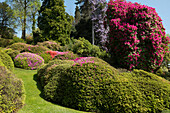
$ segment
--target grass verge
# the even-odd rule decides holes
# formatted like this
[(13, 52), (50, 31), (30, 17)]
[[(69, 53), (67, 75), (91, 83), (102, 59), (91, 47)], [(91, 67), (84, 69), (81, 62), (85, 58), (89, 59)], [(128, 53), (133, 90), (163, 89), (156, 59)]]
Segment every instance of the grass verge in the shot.
[(52, 103), (45, 100), (41, 97), (41, 93), (40, 88), (36, 81), (36, 75), (37, 71), (35, 70), (27, 70), (16, 68), (15, 68), (14, 72), (17, 77), (22, 79), (24, 83), (26, 93), (26, 97), (25, 106), (17, 112), (20, 113), (84, 113), (86, 112), (79, 111), (72, 109), (60, 106)]

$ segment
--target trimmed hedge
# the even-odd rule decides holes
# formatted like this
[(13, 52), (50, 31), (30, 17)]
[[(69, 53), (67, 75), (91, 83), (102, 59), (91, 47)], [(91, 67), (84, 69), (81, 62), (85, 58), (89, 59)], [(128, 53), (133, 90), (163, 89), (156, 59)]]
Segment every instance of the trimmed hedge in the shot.
[(8, 70), (5, 67), (1, 66), (0, 67), (0, 112), (3, 113), (12, 113), (16, 112), (22, 107), (23, 107), (25, 99), (25, 95), (24, 86), (22, 80), (17, 78)]
[[(59, 74), (63, 71), (64, 71), (67, 66), (72, 66), (74, 63), (74, 61), (68, 60), (60, 60), (56, 59), (51, 61), (46, 65), (43, 66), (45, 67), (40, 68), (38, 71), (38, 77), (40, 81), (42, 87), (44, 87), (49, 81), (53, 76), (59, 76), (56, 74), (60, 73)], [(63, 64), (67, 64), (65, 66), (65, 68)], [(60, 65), (62, 68), (59, 69)]]
[(8, 69), (11, 71), (15, 70), (14, 69), (14, 64), (10, 56), (6, 53), (1, 50), (0, 51), (0, 57), (2, 62), (7, 68)]
[[(139, 112), (142, 113), (146, 112), (149, 113), (156, 113), (161, 112), (164, 110), (170, 109), (170, 82), (154, 74), (141, 70), (135, 70), (131, 72), (120, 72), (106, 63), (103, 63), (102, 60), (98, 60), (92, 57), (92, 58), (96, 60), (92, 60), (88, 57), (85, 57), (87, 62), (86, 62), (81, 58), (74, 61), (74, 65), (71, 61), (66, 62), (61, 60), (53, 61), (46, 65), (38, 71), (38, 77), (40, 81), (43, 88), (44, 97), (48, 100), (58, 104), (62, 105), (76, 109), (86, 111), (98, 112), (109, 113), (126, 113), (124, 112), (133, 113)], [(83, 61), (76, 62), (81, 59)], [(57, 63), (61, 61), (63, 63)]]
[(28, 44), (22, 43), (15, 43), (9, 46), (7, 46), (7, 48), (11, 48), (11, 49), (20, 51), (24, 50), (25, 47), (28, 47)]
[(12, 59), (14, 62), (14, 58), (21, 52), (17, 50), (13, 50), (9, 48), (10, 49), (5, 49), (4, 52), (8, 54)]
[(44, 64), (44, 59), (40, 56), (32, 53), (24, 52), (25, 53), (21, 53), (16, 56), (14, 60), (15, 66), (20, 68), (27, 69), (33, 69), (31, 70), (36, 69), (40, 66)]

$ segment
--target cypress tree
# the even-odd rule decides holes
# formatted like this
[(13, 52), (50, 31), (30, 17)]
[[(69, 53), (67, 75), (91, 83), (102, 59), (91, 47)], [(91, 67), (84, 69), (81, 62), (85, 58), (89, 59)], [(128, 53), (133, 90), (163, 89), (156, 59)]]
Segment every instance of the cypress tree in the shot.
[(61, 43), (61, 45), (63, 45), (67, 44), (70, 38), (71, 29), (73, 18), (73, 17), (69, 15), (69, 14), (65, 12), (64, 0), (44, 0), (39, 12), (38, 22), (38, 26), (42, 33), (42, 35), (45, 39), (46, 40), (54, 40)]

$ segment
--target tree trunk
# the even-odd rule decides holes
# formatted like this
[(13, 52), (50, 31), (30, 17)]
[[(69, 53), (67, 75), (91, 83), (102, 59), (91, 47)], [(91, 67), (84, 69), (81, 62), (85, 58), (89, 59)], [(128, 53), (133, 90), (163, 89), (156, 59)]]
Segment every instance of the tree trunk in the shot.
[(36, 13), (35, 13), (31, 16), (33, 16), (33, 20), (32, 27), (32, 34), (34, 32), (35, 28), (36, 21), (35, 17)]
[(94, 23), (92, 19), (92, 43), (94, 46)]
[(24, 2), (24, 21), (23, 25), (24, 23), (22, 31), (22, 37), (21, 38), (25, 40), (26, 36), (26, 10), (27, 6), (25, 5), (27, 5), (26, 0)]

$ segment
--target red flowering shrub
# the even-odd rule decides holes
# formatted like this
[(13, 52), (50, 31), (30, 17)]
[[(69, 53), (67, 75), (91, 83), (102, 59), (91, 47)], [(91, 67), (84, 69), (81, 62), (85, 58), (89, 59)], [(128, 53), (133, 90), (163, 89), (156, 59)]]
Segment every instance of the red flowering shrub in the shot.
[(164, 55), (168, 50), (169, 37), (165, 37), (165, 30), (162, 24), (162, 20), (161, 19), (156, 12), (154, 8), (146, 6), (147, 5), (141, 5), (137, 3), (133, 3), (119, 0), (111, 0), (108, 4), (107, 17), (107, 21), (110, 29), (109, 33), (109, 37), (107, 41), (107, 47), (113, 58), (115, 64), (121, 67), (129, 69), (138, 68), (143, 69), (149, 71), (153, 71), (158, 68), (161, 64), (163, 60)]

